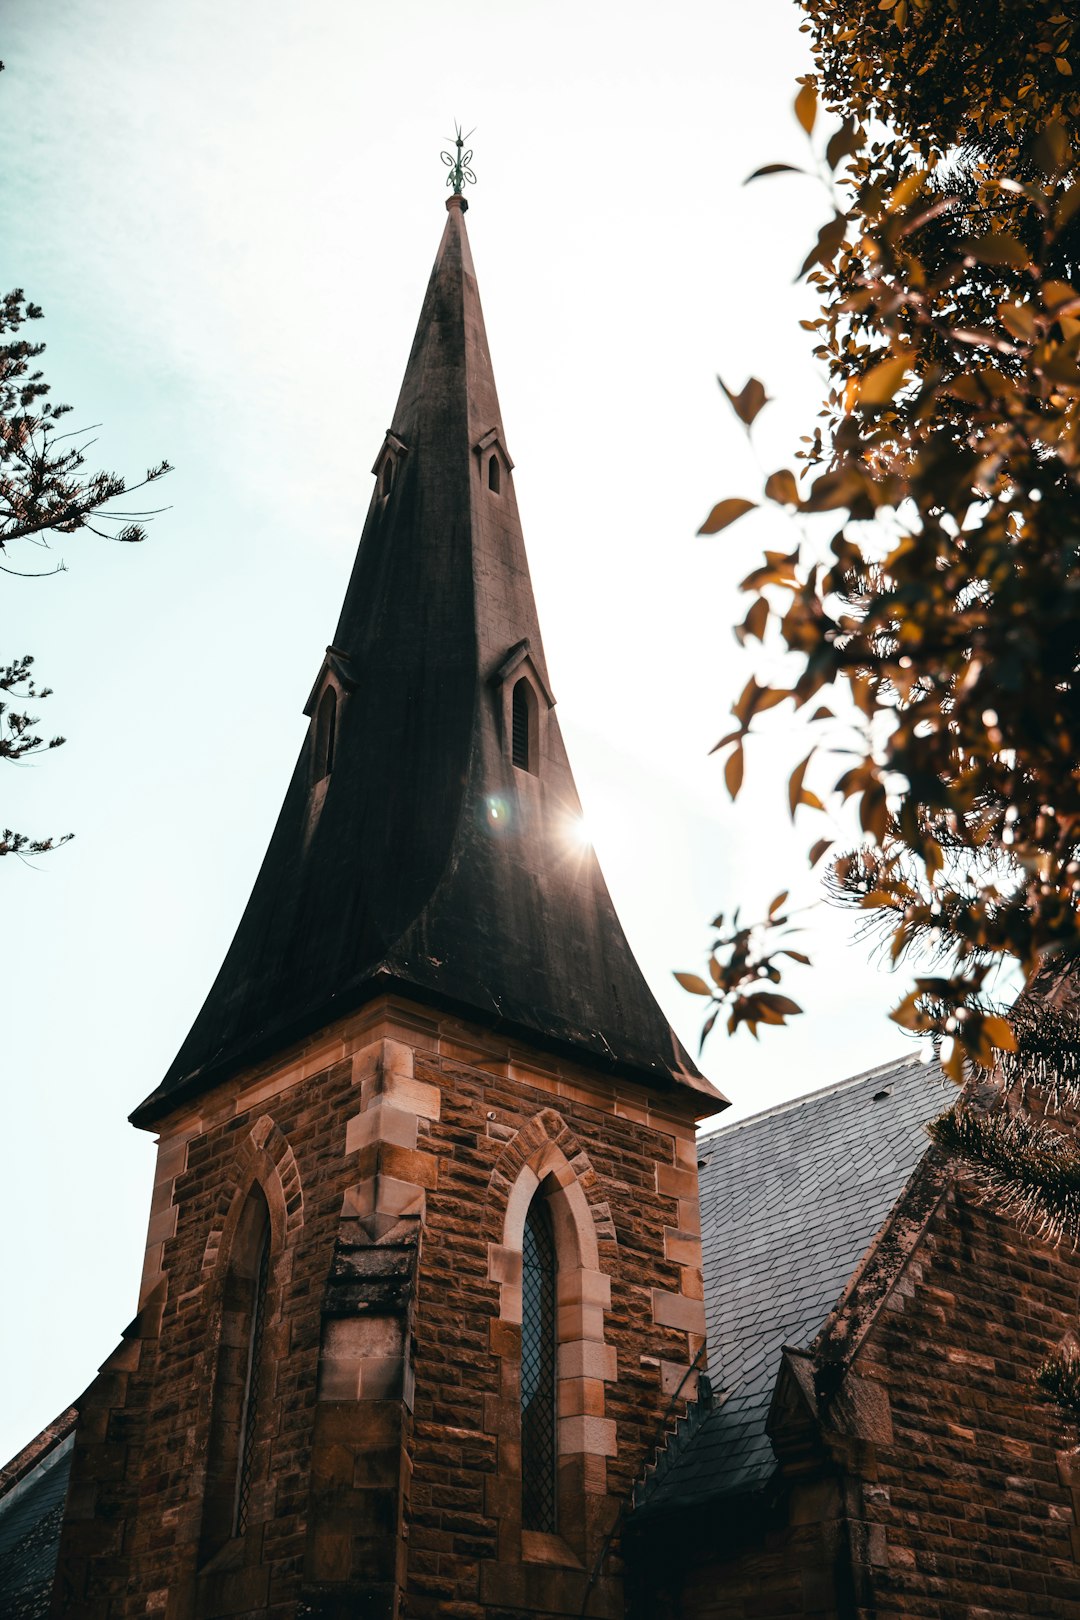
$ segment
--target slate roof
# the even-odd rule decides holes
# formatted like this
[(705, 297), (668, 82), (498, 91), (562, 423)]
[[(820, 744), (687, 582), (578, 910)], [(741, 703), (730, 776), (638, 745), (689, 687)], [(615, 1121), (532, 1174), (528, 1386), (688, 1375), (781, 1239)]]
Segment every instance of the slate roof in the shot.
[(718, 1405), (676, 1442), (653, 1480), (639, 1495), (638, 1517), (710, 1497), (750, 1492), (764, 1485), (776, 1466), (765, 1423), (784, 1344), (808, 1348), (928, 1147), (924, 1125), (951, 1104), (955, 1094), (936, 1066), (913, 1059), (883, 1066), (715, 1131), (698, 1142), (709, 1374)]
[(47, 1614), (55, 1572), (74, 1440), (74, 1415), (72, 1411), (64, 1433), (0, 1497), (0, 1614), (7, 1620), (38, 1620)]
[[(551, 698), (532, 588), (461, 198), (453, 197), (383, 456), (397, 457), (393, 478), (373, 491), (344, 605), (325, 663), (340, 685), (333, 769), (316, 783), (314, 727), (302, 747), (262, 868), (219, 975), (163, 1083), (131, 1116), (147, 1127), (180, 1102), (392, 989), (659, 1086), (700, 1092), (706, 1113), (725, 1100), (699, 1073), (667, 1024), (630, 951), (592, 849), (572, 839), (581, 809)], [(503, 685), (526, 657), (535, 676), (541, 714), (538, 773), (512, 765)], [(488, 482), (487, 461), (502, 458), (497, 489)]]

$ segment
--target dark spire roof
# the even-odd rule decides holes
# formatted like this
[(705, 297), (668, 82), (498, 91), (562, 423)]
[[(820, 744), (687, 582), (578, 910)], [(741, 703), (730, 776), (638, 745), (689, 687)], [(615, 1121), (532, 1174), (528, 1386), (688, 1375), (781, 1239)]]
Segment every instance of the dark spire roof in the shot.
[[(164, 1081), (131, 1117), (147, 1125), (175, 1103), (392, 988), (661, 1086), (690, 1087), (723, 1103), (687, 1057), (656, 1004), (631, 954), (591, 848), (573, 840), (580, 805), (554, 713), (461, 198), (453, 195), (391, 428), (376, 463), (376, 485), (339, 621), (307, 708), (313, 719), (252, 895), (213, 988)], [(330, 685), (337, 699), (331, 771), (318, 780), (327, 743), (317, 715)], [(530, 683), (518, 717), (518, 749), (528, 749), (530, 770), (513, 763), (513, 688), (523, 677)]]

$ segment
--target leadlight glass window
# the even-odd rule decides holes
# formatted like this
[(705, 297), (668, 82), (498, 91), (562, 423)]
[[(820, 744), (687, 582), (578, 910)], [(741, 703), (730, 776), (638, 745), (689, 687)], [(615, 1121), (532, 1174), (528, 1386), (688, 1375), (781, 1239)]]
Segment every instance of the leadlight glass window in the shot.
[(556, 1375), (556, 1271), (555, 1252), (549, 1213), (544, 1198), (536, 1197), (528, 1210), (523, 1239), (522, 1331), (521, 1381), (522, 1529), (554, 1533), (557, 1519)]
[(263, 1234), (255, 1279), (241, 1433), (237, 1487), (235, 1534), (241, 1536), (246, 1533), (254, 1469), (255, 1446), (259, 1421), (264, 1359), (263, 1350), (270, 1243), (268, 1228)]

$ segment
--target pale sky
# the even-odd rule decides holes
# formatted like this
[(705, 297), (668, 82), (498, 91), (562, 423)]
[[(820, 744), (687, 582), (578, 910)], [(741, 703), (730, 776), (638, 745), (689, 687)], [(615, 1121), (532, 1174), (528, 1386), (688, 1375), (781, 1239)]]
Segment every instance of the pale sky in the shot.
[[(781, 887), (813, 899), (804, 852), (820, 828), (787, 829), (782, 773), (807, 751), (786, 721), (782, 745), (750, 748), (746, 797), (730, 807), (711, 748), (754, 665), (730, 635), (745, 606), (735, 587), (764, 547), (796, 543), (782, 518), (756, 514), (713, 540), (694, 533), (717, 498), (751, 495), (812, 427), (824, 388), (797, 320), (809, 307), (792, 279), (826, 206), (809, 181), (740, 182), (759, 163), (805, 155), (791, 110), (796, 75), (808, 66), (792, 1), (517, 0), (517, 4), (286, 0), (5, 0), (0, 87), (0, 291), (19, 284), (44, 308), (45, 372), (76, 426), (99, 424), (93, 462), (131, 474), (165, 456), (177, 467), (158, 492), (167, 505), (141, 549), (76, 536), (55, 549), (69, 570), (55, 579), (3, 579), (2, 657), (30, 650), (55, 694), (40, 713), (67, 746), (4, 777), (0, 822), (33, 833), (76, 831), (72, 845), (43, 859), (3, 861), (5, 1173), (0, 1181), (4, 1279), (0, 1461), (79, 1395), (135, 1310), (154, 1146), (125, 1116), (161, 1079), (208, 989), (245, 903), (304, 733), (302, 707), (334, 625), (445, 214), (442, 150), (457, 118), (475, 130), (470, 232), (558, 712), (596, 847), (631, 942), (665, 1012), (693, 1051), (703, 1007), (674, 984), (672, 969), (701, 970), (715, 910), (760, 907)], [(848, 917), (813, 919), (814, 971), (795, 970), (789, 989), (809, 1010), (788, 1031), (710, 1040), (702, 1065), (744, 1114), (915, 1049), (885, 1019), (898, 987), (852, 939)], [(753, 371), (777, 399), (760, 420), (757, 461), (716, 387), (716, 372), (739, 387)]]

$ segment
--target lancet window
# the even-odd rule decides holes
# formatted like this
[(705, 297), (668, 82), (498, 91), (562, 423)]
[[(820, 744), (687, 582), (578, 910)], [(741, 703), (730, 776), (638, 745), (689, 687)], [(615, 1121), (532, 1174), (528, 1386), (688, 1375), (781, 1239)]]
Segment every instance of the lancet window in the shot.
[(537, 774), (538, 764), (538, 715), (536, 695), (529, 680), (523, 676), (514, 685), (511, 704), (511, 745), (512, 761), (515, 767)]
[(556, 1362), (556, 1257), (551, 1222), (544, 1197), (535, 1196), (527, 1213), (523, 1236), (521, 1392), (522, 1529), (553, 1533), (557, 1526)]
[(333, 685), (328, 685), (320, 700), (316, 716), (314, 770), (314, 780), (318, 782), (329, 776), (333, 768), (336, 739), (337, 717), (337, 694)]
[(257, 1507), (257, 1487), (265, 1471), (266, 1382), (268, 1375), (266, 1335), (271, 1254), (271, 1230), (269, 1210), (261, 1188), (256, 1185), (248, 1197), (235, 1234), (223, 1284), (221, 1333), (214, 1380), (200, 1552), (204, 1563), (234, 1538), (243, 1537), (254, 1523)]

